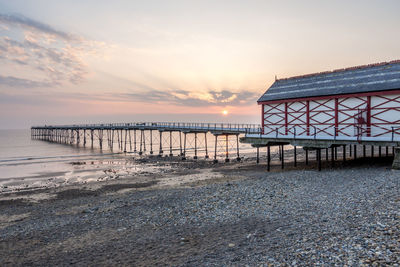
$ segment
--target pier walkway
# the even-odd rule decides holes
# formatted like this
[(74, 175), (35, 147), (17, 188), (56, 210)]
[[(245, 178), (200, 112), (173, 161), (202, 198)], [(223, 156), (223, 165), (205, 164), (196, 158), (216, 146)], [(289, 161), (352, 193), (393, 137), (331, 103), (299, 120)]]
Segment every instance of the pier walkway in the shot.
[[(85, 146), (89, 143), (92, 148), (96, 143), (102, 150), (105, 142), (107, 142), (108, 148), (113, 150), (116, 143), (121, 151), (127, 152), (128, 148), (132, 151), (141, 155), (147, 151), (153, 155), (154, 141), (158, 137), (159, 145), (159, 156), (163, 155), (165, 148), (163, 144), (163, 135), (167, 134), (167, 141), (169, 148), (169, 155), (173, 156), (173, 143), (176, 142), (182, 159), (186, 159), (187, 145), (187, 134), (194, 135), (194, 159), (197, 159), (197, 153), (199, 149), (198, 144), (200, 138), (205, 147), (205, 157), (209, 158), (208, 151), (207, 133), (211, 133), (215, 138), (214, 153), (214, 161), (217, 162), (217, 148), (218, 140), (222, 137), (225, 143), (225, 161), (229, 162), (228, 136), (236, 136), (236, 159), (240, 161), (239, 146), (239, 135), (249, 133), (256, 133), (260, 132), (260, 125), (256, 124), (205, 123), (153, 122), (139, 122), (135, 123), (119, 123), (97, 124), (67, 125), (53, 125), (35, 126), (31, 127), (31, 138), (53, 142), (81, 145)], [(178, 134), (178, 136), (173, 137), (173, 133)]]

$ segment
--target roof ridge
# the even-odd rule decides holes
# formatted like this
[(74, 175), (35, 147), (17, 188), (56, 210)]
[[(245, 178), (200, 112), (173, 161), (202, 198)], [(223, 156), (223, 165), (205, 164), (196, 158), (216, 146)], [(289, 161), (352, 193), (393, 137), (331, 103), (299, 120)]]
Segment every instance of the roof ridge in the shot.
[(384, 65), (395, 64), (400, 63), (400, 59), (398, 60), (393, 60), (388, 62), (384, 62), (368, 64), (350, 67), (332, 70), (333, 71), (327, 71), (319, 72), (308, 74), (301, 75), (289, 77), (287, 78), (276, 79), (276, 81), (285, 81), (294, 79), (311, 77), (320, 75), (325, 74), (329, 74), (334, 73), (347, 71), (352, 70), (363, 69), (371, 67), (384, 66)]

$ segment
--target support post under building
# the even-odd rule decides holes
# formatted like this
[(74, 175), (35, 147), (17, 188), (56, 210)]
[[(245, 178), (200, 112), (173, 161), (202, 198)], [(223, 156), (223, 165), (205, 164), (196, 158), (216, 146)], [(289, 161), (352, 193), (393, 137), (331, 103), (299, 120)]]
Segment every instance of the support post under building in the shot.
[(396, 147), (395, 149), (394, 147), (394, 158), (392, 166), (393, 169), (400, 170), (400, 147)]

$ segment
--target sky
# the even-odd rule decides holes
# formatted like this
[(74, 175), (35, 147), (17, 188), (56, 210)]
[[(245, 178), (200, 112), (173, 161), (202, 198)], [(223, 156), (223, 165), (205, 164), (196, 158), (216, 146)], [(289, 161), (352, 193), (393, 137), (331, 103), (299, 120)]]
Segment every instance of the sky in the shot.
[(146, 121), (221, 122), (260, 123), (260, 108), (255, 101), (274, 83), (275, 77), (280, 78), (353, 66), (400, 59), (400, 15), (400, 0), (384, 0), (322, 1), (318, 0), (286, 1), (220, 1), (216, 0), (188, 1), (148, 0), (144, 1), (38, 0), (0, 0), (0, 129), (25, 128), (35, 125)]

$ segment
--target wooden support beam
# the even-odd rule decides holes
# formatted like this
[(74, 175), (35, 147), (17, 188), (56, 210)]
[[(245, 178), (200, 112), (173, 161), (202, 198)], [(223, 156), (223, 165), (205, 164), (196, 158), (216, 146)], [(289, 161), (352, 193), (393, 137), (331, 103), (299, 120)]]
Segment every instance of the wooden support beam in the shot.
[(306, 149), (305, 151), (305, 155), (306, 159), (305, 157), (306, 165), (310, 164), (309, 163), (308, 152), (308, 149)]
[(195, 143), (194, 141), (195, 145), (195, 154), (193, 158), (193, 159), (197, 159), (198, 158), (197, 153), (197, 132), (193, 133), (195, 134)]
[(257, 145), (256, 150), (256, 163), (259, 164), (259, 148)]
[(226, 140), (225, 145), (226, 143), (226, 148), (225, 157), (226, 155), (225, 159), (225, 162), (229, 162), (229, 151), (228, 147), (229, 137), (226, 133)]
[(208, 159), (209, 158), (208, 151), (207, 136), (207, 132), (204, 133), (205, 147), (205, 158)]
[(347, 161), (346, 160), (346, 145), (343, 145), (343, 162)]
[(321, 149), (319, 148), (315, 151), (317, 152), (318, 164), (318, 171), (321, 171)]
[(357, 158), (357, 145), (354, 145), (354, 160), (358, 159)]
[(152, 135), (153, 130), (150, 130), (150, 155), (153, 155), (153, 133)]
[(241, 160), (240, 156), (239, 147), (239, 134), (237, 134), (236, 137), (236, 146), (237, 144), (236, 148), (237, 152), (237, 156), (236, 160), (239, 161)]
[(218, 163), (217, 156), (217, 147), (218, 139), (218, 135), (215, 135), (215, 144), (214, 157), (214, 161), (212, 162), (217, 163)]
[(267, 145), (267, 171), (270, 171), (270, 164), (271, 160), (270, 149), (270, 145)]

